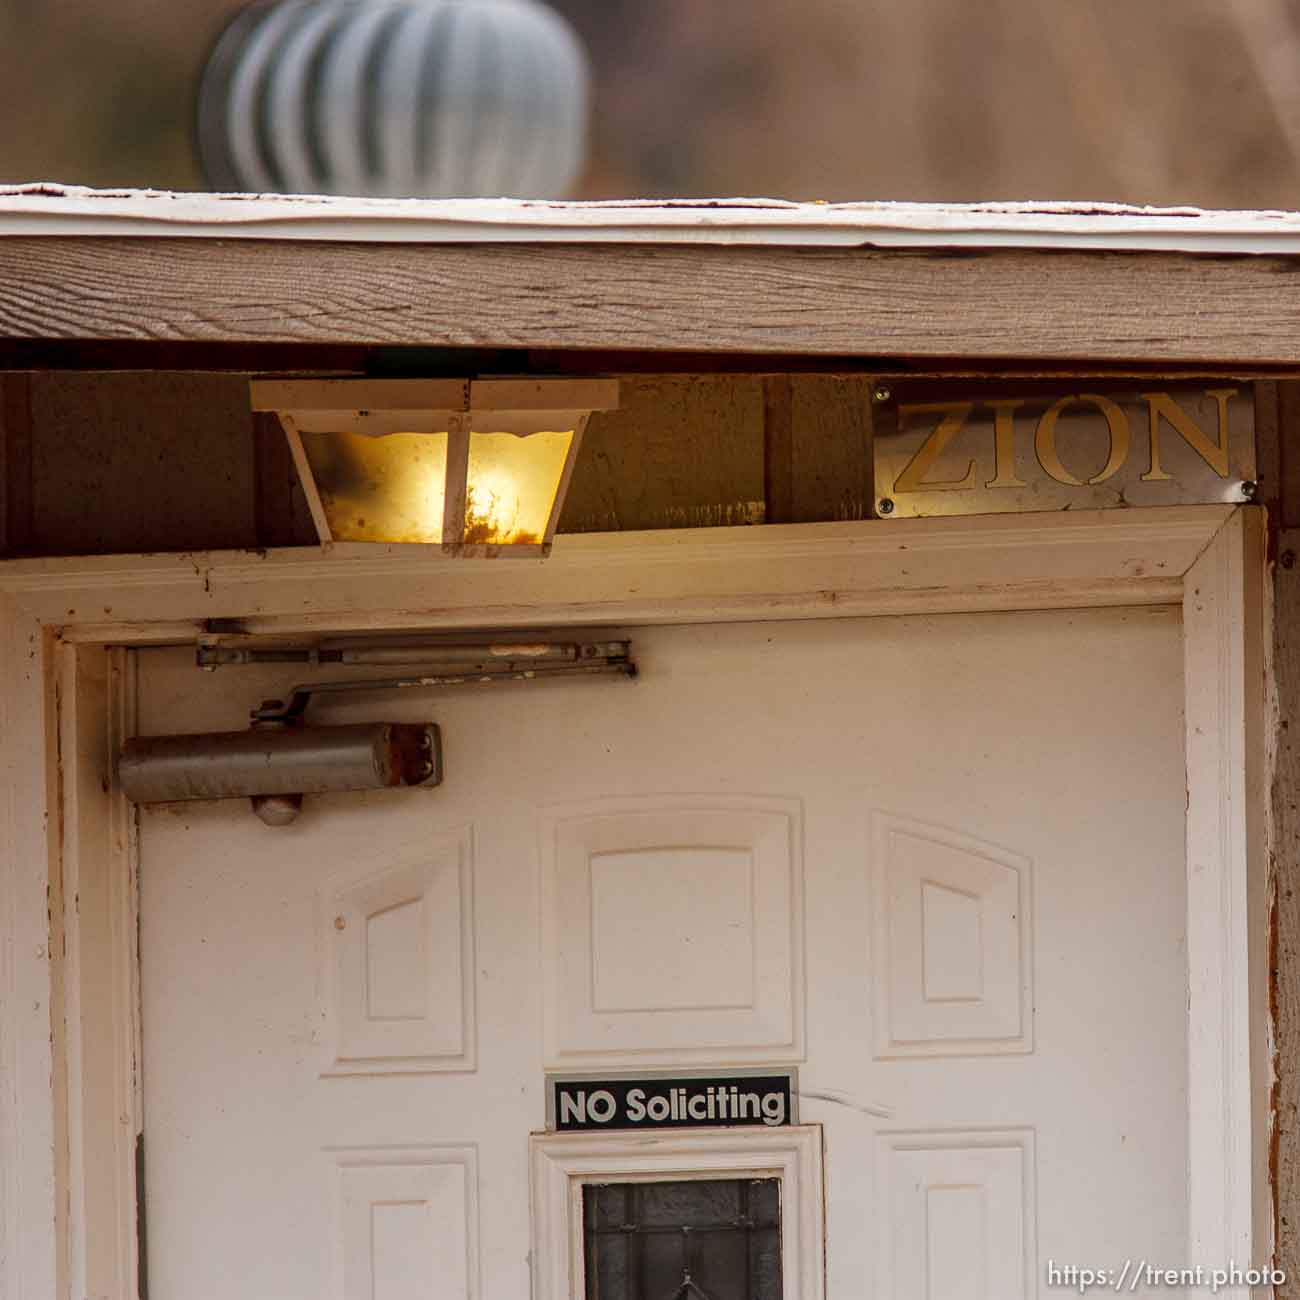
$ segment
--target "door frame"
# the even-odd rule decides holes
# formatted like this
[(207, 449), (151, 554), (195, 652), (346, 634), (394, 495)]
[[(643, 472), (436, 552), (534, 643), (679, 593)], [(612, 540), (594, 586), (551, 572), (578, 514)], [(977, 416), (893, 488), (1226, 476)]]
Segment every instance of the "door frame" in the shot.
[(1271, 1263), (1274, 1214), (1269, 1168), (1271, 1059), (1268, 971), (1271, 883), (1268, 863), (1269, 707), (1266, 528), (1261, 507), (1202, 507), (728, 528), (559, 537), (551, 559), (504, 564), (443, 557), (438, 548), (335, 547), (0, 562), (0, 1287), (12, 1300), (71, 1300), (91, 1293), (135, 1298), (138, 1279), (136, 1184), (140, 1115), (134, 818), (112, 780), (112, 756), (134, 723), (134, 646), (391, 629), (649, 624), (1182, 603), (1188, 792), (1189, 1166), (1190, 1261), (1210, 1267)]
[(589, 1184), (657, 1181), (679, 1179), (731, 1179), (773, 1177), (780, 1181), (783, 1300), (822, 1300), (825, 1295), (823, 1137), (821, 1125), (608, 1133), (535, 1133), (530, 1137), (531, 1219), (533, 1281), (532, 1300), (586, 1300), (583, 1189)]

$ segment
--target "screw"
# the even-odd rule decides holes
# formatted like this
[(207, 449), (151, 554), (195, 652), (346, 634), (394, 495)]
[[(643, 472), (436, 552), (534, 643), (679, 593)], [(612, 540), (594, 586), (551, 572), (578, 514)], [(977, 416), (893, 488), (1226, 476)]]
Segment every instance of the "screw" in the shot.
[(884, 403), (889, 401), (892, 395), (889, 387), (884, 385), (879, 385), (874, 389), (873, 398), (877, 403)]
[(1255, 481), (1247, 480), (1241, 483), (1240, 488), (1242, 497), (1244, 501), (1250, 502), (1256, 499), (1258, 492), (1258, 485)]
[(878, 512), (882, 515), (888, 515), (892, 513), (894, 509), (894, 502), (888, 498), (882, 498), (878, 504)]

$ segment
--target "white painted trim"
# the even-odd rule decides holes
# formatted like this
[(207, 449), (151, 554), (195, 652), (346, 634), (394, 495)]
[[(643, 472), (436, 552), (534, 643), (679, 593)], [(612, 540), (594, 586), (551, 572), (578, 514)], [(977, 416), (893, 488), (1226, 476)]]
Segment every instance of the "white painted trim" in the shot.
[[(466, 413), (477, 419), (493, 418), (493, 431), (497, 431), (496, 417), (537, 412), (537, 419), (619, 408), (619, 381), (608, 379), (389, 379), (315, 378), (311, 379), (252, 379), (249, 385), (251, 410), (327, 417), (324, 423), (314, 426), (318, 432), (333, 432), (363, 424), (368, 416), (387, 414), (400, 416), (396, 430), (444, 432), (452, 415)], [(424, 427), (415, 417), (429, 417)], [(347, 424), (333, 422), (341, 417)]]
[[(437, 548), (311, 548), (289, 551), (0, 563), (0, 1142), (0, 1292), (9, 1300), (75, 1300), (59, 1241), (71, 1221), (54, 1210), (67, 1202), (66, 1156), (56, 1136), (71, 1112), (55, 1087), (51, 1037), (68, 1046), (61, 1018), (50, 1019), (56, 972), (44, 955), (50, 932), (47, 891), (59, 863), (58, 749), (55, 735), (56, 633), (77, 644), (193, 641), (209, 618), (238, 618), (244, 632), (293, 634), (346, 629), (703, 621), (1168, 603), (1183, 596), (1188, 730), (1189, 864), (1191, 1222), (1201, 1263), (1267, 1257), (1271, 1219), (1266, 1146), (1266, 993), (1261, 945), (1267, 938), (1258, 864), (1262, 830), (1262, 512), (1251, 508), (1199, 507), (1125, 512), (783, 526), (560, 538), (551, 561), (479, 562), (445, 558)], [(85, 1205), (85, 1232), (122, 1233), (119, 1199), (108, 1193)], [(79, 745), (63, 753), (63, 780), (78, 782)], [(108, 1186), (126, 1187), (120, 1169)], [(116, 1051), (105, 1069), (121, 1070)], [(93, 1077), (83, 1057), (80, 1078)]]
[(1264, 787), (1264, 546), (1262, 511), (1238, 511), (1187, 574), (1184, 607), (1187, 774), (1187, 935), (1189, 978), (1189, 1229), (1191, 1262), (1210, 1267), (1265, 1265), (1272, 1259), (1272, 1216), (1268, 1166), (1268, 910), (1263, 816), (1267, 791)]
[(39, 622), (12, 599), (0, 593), (0, 1252), (0, 1293), (8, 1300), (47, 1300), (67, 1293), (59, 1287), (59, 1249), (56, 1231), (56, 1147), (51, 1020), (50, 920), (48, 895), (56, 819), (48, 819), (54, 746), (46, 728), (53, 682), (47, 675), (48, 651)]
[(824, 1300), (824, 1196), (821, 1125), (783, 1127), (703, 1129), (687, 1131), (557, 1134), (535, 1134), (531, 1140), (531, 1163), (533, 1300), (585, 1300), (582, 1231), (582, 1189), (584, 1184), (683, 1178), (779, 1177), (781, 1181), (783, 1300)]
[(267, 551), (206, 552), (0, 562), (0, 592), (11, 592), (31, 613), (72, 640), (137, 643), (193, 640), (207, 619), (238, 620), (244, 631), (261, 634), (397, 627), (538, 626), (589, 623), (667, 623), (1167, 603), (1180, 600), (1182, 576), (1233, 511), (1230, 505), (1141, 510), (821, 523), (558, 536), (550, 558), (477, 561), (444, 555), (440, 546), (346, 544)]
[(112, 759), (134, 728), (134, 662), (127, 651), (61, 644), (55, 649), (58, 675), (62, 872), (52, 891), (52, 928), (60, 940), (55, 960), (56, 996), (53, 1002), (57, 1074), (65, 1082), (67, 1102), (61, 1115), (67, 1167), (66, 1269), (73, 1296), (134, 1296), (138, 1293), (135, 1142), (142, 1129), (138, 1066), (139, 1036), (135, 814), (116, 785)]
[(609, 243), (911, 248), (983, 247), (1171, 251), (1210, 253), (1281, 254), (1300, 252), (1300, 213), (1281, 211), (1210, 211), (1190, 207), (1160, 208), (1097, 202), (927, 204), (908, 202), (803, 203), (757, 198), (656, 201), (556, 202), (498, 199), (426, 200), (274, 195), (228, 195), (129, 190), (104, 191), (46, 182), (0, 187), (0, 236), (66, 236), (236, 238), (422, 243)]
[(286, 439), (294, 466), (319, 539), (324, 543), (331, 543), (333, 538), (328, 519), (300, 432), (290, 413), (281, 413), (280, 423)]

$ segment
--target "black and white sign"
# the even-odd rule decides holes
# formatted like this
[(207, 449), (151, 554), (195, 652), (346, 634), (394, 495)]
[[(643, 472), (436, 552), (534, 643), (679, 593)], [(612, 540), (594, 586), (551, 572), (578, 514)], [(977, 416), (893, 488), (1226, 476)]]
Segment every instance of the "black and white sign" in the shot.
[(547, 1128), (560, 1131), (709, 1127), (782, 1126), (797, 1123), (797, 1079), (795, 1071), (742, 1070), (723, 1074), (686, 1071), (660, 1074), (588, 1076), (553, 1075), (547, 1077)]

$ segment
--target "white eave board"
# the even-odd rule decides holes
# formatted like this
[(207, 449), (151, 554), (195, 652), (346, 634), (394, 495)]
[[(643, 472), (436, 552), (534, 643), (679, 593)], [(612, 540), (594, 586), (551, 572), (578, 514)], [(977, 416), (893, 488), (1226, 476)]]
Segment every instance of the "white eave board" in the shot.
[(175, 237), (421, 243), (609, 243), (930, 248), (1039, 248), (1129, 250), (1222, 254), (1300, 254), (1300, 213), (1280, 211), (1214, 211), (1072, 202), (933, 204), (895, 202), (801, 203), (762, 199), (576, 202), (493, 200), (405, 200), (266, 195), (223, 195), (136, 190), (100, 190), (46, 183), (0, 186), (0, 237)]

